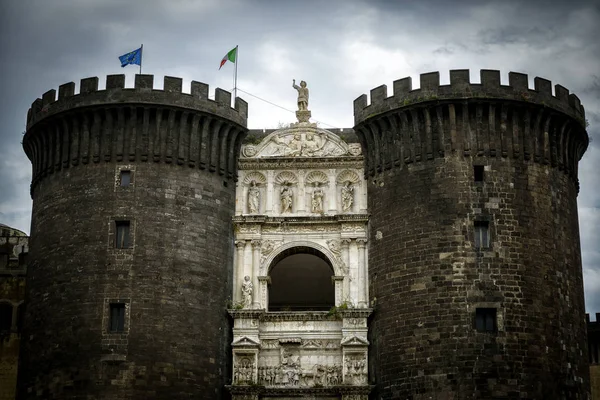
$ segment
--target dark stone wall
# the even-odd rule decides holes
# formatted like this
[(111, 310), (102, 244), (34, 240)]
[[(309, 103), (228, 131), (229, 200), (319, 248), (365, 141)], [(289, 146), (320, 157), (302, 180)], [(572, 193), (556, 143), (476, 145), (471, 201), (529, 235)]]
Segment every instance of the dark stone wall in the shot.
[[(24, 146), (33, 162), (34, 175), (32, 187), (33, 207), (30, 250), (30, 269), (27, 279), (28, 301), (19, 377), (20, 399), (220, 399), (227, 395), (224, 390), (231, 355), (227, 332), (231, 329), (226, 312), (227, 299), (231, 292), (233, 237), (231, 225), (235, 199), (234, 164), (228, 154), (238, 154), (245, 127), (223, 118), (219, 113), (199, 106), (181, 109), (168, 104), (122, 105), (108, 103), (83, 108), (73, 104), (62, 111), (33, 123), (26, 134)], [(115, 302), (125, 303), (125, 330), (121, 333), (109, 333), (109, 305)], [(131, 246), (126, 249), (115, 249), (115, 220), (131, 220)], [(132, 185), (120, 187), (119, 171), (123, 169), (132, 171)], [(144, 92), (138, 92), (138, 99), (144, 100)], [(158, 102), (157, 93), (150, 93)]]
[[(370, 221), (369, 262), (370, 295), (376, 306), (370, 325), (370, 379), (375, 385), (373, 399), (514, 399), (585, 399), (590, 391), (586, 351), (583, 290), (576, 197), (577, 191), (576, 165), (588, 142), (583, 126), (561, 112), (527, 103), (485, 97), (469, 99), (473, 88), (454, 94), (462, 100), (424, 98), (379, 114), (361, 112), (355, 128), (367, 155)], [(479, 332), (474, 328), (475, 308), (497, 308), (497, 332)], [(492, 245), (485, 249), (474, 249), (474, 221), (488, 221)], [(484, 182), (475, 182), (473, 165), (485, 165)]]

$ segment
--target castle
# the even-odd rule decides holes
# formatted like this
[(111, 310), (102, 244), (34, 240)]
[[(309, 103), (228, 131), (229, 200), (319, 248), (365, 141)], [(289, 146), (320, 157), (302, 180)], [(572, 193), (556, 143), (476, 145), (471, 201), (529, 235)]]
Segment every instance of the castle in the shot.
[(481, 70), (481, 84), (470, 83), (468, 70), (453, 70), (448, 85), (440, 85), (439, 73), (421, 74), (419, 90), (407, 78), (395, 81), (391, 97), (383, 85), (354, 100), (355, 128), (326, 130), (311, 123), (306, 83), (298, 89), (298, 123), (273, 131), (247, 131), (247, 104), (218, 88), (210, 101), (208, 85), (192, 81), (190, 94), (182, 93), (182, 79), (165, 77), (163, 90), (153, 90), (153, 75), (136, 75), (134, 89), (125, 89), (124, 75), (108, 75), (104, 90), (98, 90), (98, 78), (82, 79), (78, 95), (72, 82), (45, 93), (29, 110), (23, 146), (34, 167), (31, 188), (33, 207), (27, 278), (27, 298), (20, 352), (18, 394), (19, 399), (181, 399), (185, 398), (254, 400), (302, 398), (355, 400), (378, 399), (588, 399), (589, 391), (583, 292), (576, 200), (578, 191), (577, 166), (589, 142), (581, 102), (565, 88), (538, 77), (530, 90), (526, 74), (509, 73), (509, 85), (501, 85), (499, 71)]

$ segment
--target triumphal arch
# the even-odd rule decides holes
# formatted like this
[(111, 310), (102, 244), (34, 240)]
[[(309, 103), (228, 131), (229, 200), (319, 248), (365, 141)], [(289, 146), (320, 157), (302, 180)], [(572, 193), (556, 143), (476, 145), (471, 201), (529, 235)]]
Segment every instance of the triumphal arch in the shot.
[(258, 137), (254, 142), (243, 145), (240, 156), (234, 222), (236, 251), (234, 260), (232, 301), (229, 311), (234, 320), (233, 335), (233, 367), (230, 390), (234, 399), (284, 399), (307, 396), (316, 399), (366, 400), (370, 388), (367, 380), (368, 356), (367, 319), (370, 314), (368, 287), (367, 222), (367, 189), (363, 171), (363, 157), (359, 143), (346, 143), (341, 131), (334, 132), (322, 129), (310, 121), (311, 113), (308, 109), (308, 90), (304, 81), (298, 86), (294, 82), (293, 87), (298, 90), (298, 122)]

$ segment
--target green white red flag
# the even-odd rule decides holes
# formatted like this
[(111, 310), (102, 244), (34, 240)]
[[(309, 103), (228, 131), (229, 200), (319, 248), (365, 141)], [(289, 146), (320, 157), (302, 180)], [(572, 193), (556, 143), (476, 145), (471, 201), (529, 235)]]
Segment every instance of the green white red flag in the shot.
[(229, 51), (223, 58), (220, 63), (219, 71), (221, 68), (228, 60), (235, 64), (236, 63), (237, 53), (237, 45), (236, 47)]

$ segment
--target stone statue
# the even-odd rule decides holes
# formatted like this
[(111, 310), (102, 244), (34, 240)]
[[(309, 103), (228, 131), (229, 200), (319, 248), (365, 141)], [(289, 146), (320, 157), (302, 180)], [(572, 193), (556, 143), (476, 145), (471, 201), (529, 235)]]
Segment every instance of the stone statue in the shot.
[(295, 80), (294, 78), (293, 81), (293, 88), (297, 90), (298, 92), (298, 97), (297, 101), (298, 105), (298, 111), (308, 111), (309, 90), (307, 89), (307, 85), (305, 81), (300, 81), (300, 86), (296, 85)]
[(302, 156), (317, 156), (322, 155), (321, 151), (326, 143), (327, 139), (323, 137), (323, 134), (319, 134), (315, 135), (311, 133), (306, 134), (306, 140), (302, 149)]
[(253, 179), (251, 182), (248, 194), (248, 213), (259, 213), (260, 207), (260, 190), (256, 187), (256, 183)]
[(246, 307), (250, 307), (252, 304), (253, 285), (251, 281), (249, 276), (245, 276), (244, 281), (242, 285), (242, 296), (243, 306)]
[(292, 212), (293, 196), (293, 194), (292, 189), (287, 186), (283, 186), (281, 190), (280, 196), (281, 204), (281, 213)]
[(301, 155), (303, 145), (300, 134), (295, 134), (292, 139), (287, 145), (288, 148), (290, 152), (289, 153), (290, 156), (297, 156)]
[(350, 181), (346, 181), (345, 185), (343, 186), (341, 190), (342, 210), (345, 211), (351, 211), (352, 209), (354, 197), (354, 187), (352, 186)]
[(312, 193), (312, 212), (315, 213), (322, 213), (323, 211), (323, 201), (324, 193), (322, 189), (320, 187), (320, 183), (316, 181), (315, 186), (315, 187)]

